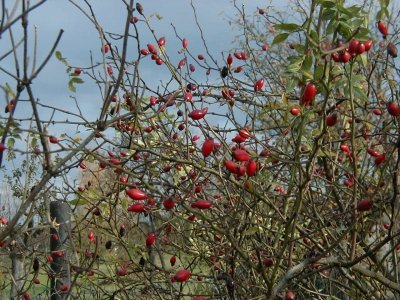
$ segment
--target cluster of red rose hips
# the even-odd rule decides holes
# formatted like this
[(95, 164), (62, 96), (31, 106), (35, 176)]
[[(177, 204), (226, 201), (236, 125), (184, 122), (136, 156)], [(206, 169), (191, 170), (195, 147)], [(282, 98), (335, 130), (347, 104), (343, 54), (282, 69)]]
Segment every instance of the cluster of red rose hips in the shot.
[[(338, 52), (332, 54), (331, 57), (335, 62), (340, 62), (345, 63), (349, 62), (352, 58), (365, 52), (368, 52), (371, 48), (373, 43), (372, 40), (368, 40), (364, 42), (360, 42), (360, 41), (356, 39), (352, 39), (349, 44), (347, 48), (345, 50)], [(339, 47), (342, 46), (339, 42)]]

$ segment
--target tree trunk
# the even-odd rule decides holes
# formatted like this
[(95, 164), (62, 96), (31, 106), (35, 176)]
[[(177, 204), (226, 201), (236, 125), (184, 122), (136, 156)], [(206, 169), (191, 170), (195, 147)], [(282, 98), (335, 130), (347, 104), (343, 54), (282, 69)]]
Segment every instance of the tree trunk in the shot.
[(25, 273), (24, 266), (24, 259), (22, 254), (18, 252), (18, 249), (14, 249), (14, 250), (10, 255), (12, 263), (12, 284), (10, 294), (10, 299), (14, 300), (19, 299), (18, 295), (20, 294), (24, 283), (24, 277)]
[(70, 220), (71, 210), (68, 204), (62, 201), (54, 201), (50, 203), (50, 216), (52, 221), (58, 224), (58, 228), (50, 228), (50, 249), (53, 259), (51, 266), (52, 271), (50, 275), (51, 287), (51, 300), (59, 300), (66, 299), (70, 286), (70, 274), (69, 263), (66, 249), (66, 245), (70, 238), (71, 227)]

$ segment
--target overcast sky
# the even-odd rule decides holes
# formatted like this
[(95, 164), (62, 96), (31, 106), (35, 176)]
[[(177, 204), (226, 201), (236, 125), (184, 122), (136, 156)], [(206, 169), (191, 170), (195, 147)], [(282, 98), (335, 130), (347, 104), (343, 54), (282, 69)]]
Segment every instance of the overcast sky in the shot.
[[(92, 50), (95, 62), (100, 61), (101, 55), (101, 43), (98, 32), (93, 24), (68, 0), (49, 0), (29, 15), (29, 32), (31, 41), (33, 41), (35, 29), (37, 34), (37, 65), (42, 61), (52, 46), (60, 29), (65, 31), (57, 48), (72, 66), (90, 67), (90, 54)], [(78, 112), (70, 96), (76, 97), (84, 116), (90, 121), (95, 121), (98, 117), (102, 101), (98, 88), (93, 83), (84, 73), (81, 77), (86, 83), (77, 87), (77, 92), (73, 93), (66, 88), (69, 77), (63, 64), (53, 57), (44, 70), (34, 81), (32, 86), (36, 97), (43, 103)], [(146, 17), (157, 14), (161, 17), (159, 21), (154, 15), (151, 22), (157, 37), (165, 36), (167, 40), (167, 51), (172, 61), (177, 63), (182, 56), (177, 53), (181, 47), (181, 43), (176, 37), (171, 24), (173, 24), (181, 37), (186, 37), (189, 41), (189, 49), (196, 55), (205, 51), (189, 0), (143, 0), (144, 12)], [(232, 44), (234, 38), (241, 32), (229, 25), (229, 20), (235, 19), (237, 12), (231, 0), (193, 0), (200, 25), (211, 53), (222, 62), (222, 52), (226, 53), (237, 45)], [(122, 33), (124, 28), (126, 12), (123, 2), (119, 0), (89, 0), (98, 21), (107, 32), (113, 32)], [(237, 0), (236, 5), (244, 7), (246, 14), (254, 14), (258, 7), (266, 7), (270, 5), (281, 5), (286, 1), (254, 0)], [(168, 79), (168, 72), (162, 72), (163, 67), (156, 71), (154, 64), (148, 59), (150, 68), (142, 68), (142, 76), (152, 84), (157, 84), (160, 80)], [(143, 45), (156, 42), (146, 28), (144, 22), (139, 22), (138, 25)], [(1, 38), (0, 47), (0, 56), (11, 49), (8, 34), (4, 34)], [(10, 56), (1, 62), (2, 67), (14, 74), (14, 58)], [(62, 133), (75, 131), (76, 127), (69, 128), (56, 126), (49, 129), (49, 133), (57, 135)], [(0, 84), (10, 83), (11, 87), (15, 89), (15, 82), (2, 72), (0, 72)], [(20, 22), (13, 27), (15, 39), (19, 40), (22, 36)], [(30, 117), (31, 111), (19, 106), (17, 117), (23, 115)], [(73, 0), (86, 11), (89, 10), (82, 0)], [(55, 114), (55, 120), (65, 120), (67, 115)], [(7, 8), (11, 10), (11, 5), (20, 1), (6, 1)], [(31, 63), (32, 62), (33, 42), (29, 50)], [(5, 110), (3, 105), (0, 109)], [(39, 1), (35, 0), (33, 4)]]

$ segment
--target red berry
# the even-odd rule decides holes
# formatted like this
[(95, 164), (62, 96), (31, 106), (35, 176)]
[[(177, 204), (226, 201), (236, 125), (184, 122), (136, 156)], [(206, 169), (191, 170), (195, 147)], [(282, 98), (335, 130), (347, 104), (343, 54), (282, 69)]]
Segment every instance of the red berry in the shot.
[(60, 291), (62, 292), (66, 292), (70, 289), (69, 288), (68, 284), (65, 283), (60, 287)]
[(57, 234), (51, 234), (51, 240), (55, 241), (59, 241), (59, 235)]
[(155, 244), (157, 237), (155, 233), (149, 233), (146, 239), (146, 246), (149, 247), (150, 247)]
[(54, 136), (50, 136), (49, 138), (49, 142), (53, 144), (57, 144), (59, 142), (57, 137)]
[(193, 208), (202, 209), (207, 209), (211, 208), (213, 203), (211, 201), (205, 200), (197, 200), (197, 201), (191, 204), (192, 209)]
[(194, 188), (195, 193), (201, 193), (203, 189), (204, 188), (200, 185), (196, 185)]
[(24, 292), (23, 295), (22, 294), (24, 300), (30, 300), (31, 299), (30, 295), (26, 292)]
[(233, 152), (233, 156), (236, 160), (241, 161), (246, 161), (250, 160), (251, 156), (250, 155), (247, 151), (241, 149), (237, 149)]
[(201, 150), (204, 157), (208, 157), (214, 150), (214, 140), (211, 138), (207, 138), (209, 139), (206, 139), (202, 146), (202, 148)]
[(74, 74), (79, 75), (81, 74), (82, 70), (79, 68), (75, 68), (74, 73)]
[(348, 146), (349, 145), (342, 144), (340, 147), (340, 149), (344, 152), (349, 153), (350, 151), (350, 150)]
[(121, 164), (121, 163), (120, 159), (116, 158), (113, 158), (109, 160), (109, 163), (112, 165), (117, 165)]
[(361, 54), (365, 52), (366, 50), (365, 44), (363, 43), (359, 43), (356, 49), (356, 53), (359, 54)]
[(171, 266), (174, 266), (176, 262), (176, 256), (172, 256), (170, 259), (170, 262)]
[(372, 112), (376, 115), (378, 116), (382, 115), (382, 111), (381, 110), (376, 108), (375, 110), (374, 108)]
[(263, 79), (259, 79), (254, 85), (254, 90), (255, 92), (263, 90), (262, 89), (264, 84), (264, 80)]
[(171, 198), (166, 198), (165, 200), (164, 198), (163, 204), (164, 208), (168, 210), (170, 210), (174, 208), (175, 204), (174, 200)]
[(273, 266), (273, 262), (272, 258), (265, 258), (263, 261), (263, 265), (266, 267), (271, 267)]
[(227, 58), (227, 64), (228, 66), (232, 65), (233, 61), (233, 59), (230, 53)]
[(162, 59), (160, 58), (158, 58), (155, 60), (157, 65), (162, 65), (163, 63)]
[(378, 29), (383, 36), (384, 40), (388, 34), (388, 28), (385, 22), (381, 20), (377, 22)]
[(188, 45), (188, 41), (185, 37), (182, 41), (182, 46), (185, 50), (186, 49)]
[(292, 107), (294, 108), (291, 108), (290, 113), (294, 116), (296, 116), (300, 114), (301, 112), (300, 108), (296, 107)]
[(145, 49), (141, 49), (140, 52), (142, 55), (146, 56), (150, 54), (149, 50)]
[(174, 280), (177, 282), (183, 282), (189, 280), (189, 279), (191, 276), (191, 272), (188, 270), (183, 269), (178, 271), (177, 271), (175, 275), (174, 276)]
[(263, 51), (267, 51), (269, 49), (269, 45), (265, 44), (263, 46), (262, 44), (262, 49)]
[(122, 184), (126, 184), (128, 180), (129, 179), (125, 176), (121, 176), (120, 179), (120, 183)]
[(147, 44), (148, 51), (153, 54), (157, 55), (157, 51), (156, 47), (152, 44), (148, 43), (150, 44)]
[(162, 37), (158, 39), (158, 46), (160, 47), (164, 47), (166, 42), (165, 37)]
[(106, 43), (103, 47), (103, 49), (102, 49), (104, 53), (108, 53), (110, 49), (110, 46), (107, 44)]
[(317, 88), (315, 84), (310, 82), (305, 87), (303, 91), (303, 93), (300, 100), (300, 104), (304, 106), (311, 106), (314, 99), (317, 93)]
[(367, 151), (368, 154), (374, 157), (380, 156), (379, 155), (379, 153), (378, 152), (371, 148), (370, 147)]
[(8, 113), (14, 110), (15, 104), (15, 100), (10, 100), (10, 102), (6, 105), (5, 109), (5, 113)]
[(338, 115), (335, 113), (333, 113), (329, 115), (326, 118), (326, 125), (330, 127), (334, 126), (334, 124), (335, 126), (338, 120)]
[(127, 195), (132, 199), (135, 200), (143, 200), (147, 199), (147, 197), (146, 193), (138, 189), (133, 188), (131, 189), (126, 190)]
[(251, 160), (247, 163), (246, 168), (246, 173), (249, 177), (254, 176), (257, 172), (257, 162), (252, 160)]
[(285, 296), (285, 300), (295, 300), (295, 293), (291, 291), (288, 291)]
[(204, 60), (204, 55), (203, 54), (199, 54), (198, 57), (199, 60)]
[(368, 40), (364, 42), (365, 50), (365, 51), (369, 51), (371, 49), (373, 42), (372, 40)]
[(88, 236), (88, 238), (91, 243), (95, 243), (95, 235), (93, 231), (89, 231)]
[(127, 268), (121, 267), (120, 267), (116, 270), (116, 274), (119, 276), (126, 276), (128, 273), (126, 269)]
[(62, 257), (63, 256), (63, 252), (59, 250), (54, 252), (54, 256), (58, 257)]
[(131, 212), (141, 213), (146, 211), (146, 209), (145, 204), (141, 203), (134, 203), (128, 207), (128, 211)]
[(340, 61), (344, 63), (345, 63), (349, 62), (351, 58), (351, 54), (347, 51), (345, 51), (341, 53), (340, 56)]
[(348, 50), (351, 55), (353, 55), (357, 53), (357, 48), (359, 44), (359, 41), (355, 39), (352, 39), (349, 44)]
[(235, 68), (234, 73), (239, 73), (243, 71), (243, 67), (241, 66), (239, 66)]
[(235, 136), (232, 140), (234, 142), (239, 144), (245, 142), (247, 138), (244, 137), (239, 134)]
[(190, 72), (194, 72), (195, 70), (195, 66), (193, 64), (189, 64), (189, 68)]
[(269, 156), (270, 154), (270, 152), (266, 149), (262, 150), (260, 153), (260, 157), (264, 157), (264, 158)]
[(351, 180), (345, 180), (344, 183), (345, 186), (348, 187), (352, 187), (354, 184), (355, 183)]
[(399, 116), (400, 114), (400, 108), (398, 104), (394, 102), (389, 102), (387, 105), (387, 109), (390, 115), (395, 116)]
[(237, 166), (236, 163), (230, 160), (225, 160), (225, 162), (224, 163), (227, 170), (232, 173), (235, 173), (236, 171)]
[(242, 138), (247, 139), (251, 137), (251, 135), (249, 131), (245, 128), (244, 129), (240, 129), (239, 132), (239, 134)]
[(190, 102), (194, 101), (193, 100), (193, 96), (192, 93), (188, 92), (185, 92), (183, 96), (184, 100)]
[(6, 148), (4, 144), (2, 143), (0, 143), (0, 153), (2, 153)]
[(387, 46), (387, 51), (390, 56), (394, 58), (396, 58), (398, 55), (398, 51), (396, 45), (391, 42), (389, 42)]
[(178, 65), (178, 69), (182, 69), (185, 65), (186, 64), (186, 60), (184, 59), (183, 59), (179, 61)]
[(242, 60), (243, 58), (241, 53), (237, 52), (235, 52), (234, 55), (238, 60)]
[(340, 56), (338, 53), (332, 53), (331, 56), (332, 60), (336, 62), (340, 62), (341, 61)]
[(246, 172), (246, 167), (242, 165), (239, 165), (236, 169), (235, 171), (236, 175), (240, 177), (244, 175)]
[(386, 158), (385, 154), (379, 154), (379, 155), (375, 157), (375, 165), (379, 165), (383, 163), (386, 159)]
[(366, 211), (370, 210), (373, 206), (373, 202), (369, 199), (365, 199), (361, 200), (361, 201), (357, 203), (357, 210), (360, 211)]
[(199, 120), (203, 118), (205, 118), (204, 117), (208, 111), (208, 108), (206, 107), (202, 109), (196, 109), (189, 113), (188, 116), (194, 120)]

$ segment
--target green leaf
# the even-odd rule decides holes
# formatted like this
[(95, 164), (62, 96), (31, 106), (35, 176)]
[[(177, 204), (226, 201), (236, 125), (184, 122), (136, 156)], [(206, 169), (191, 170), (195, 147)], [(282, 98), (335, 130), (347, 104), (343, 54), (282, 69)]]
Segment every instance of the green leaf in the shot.
[(338, 29), (339, 33), (345, 37), (347, 39), (351, 37), (353, 29), (352, 31), (352, 29), (347, 23), (346, 21), (339, 21), (338, 24)]
[(76, 92), (76, 88), (75, 88), (74, 84), (82, 84), (84, 82), (81, 78), (77, 77), (72, 77), (69, 81), (68, 83), (68, 87), (72, 92)]
[(331, 8), (336, 6), (337, 4), (337, 2), (332, 0), (321, 0), (323, 1), (319, 1), (319, 5), (320, 3), (322, 7), (327, 8)]
[(31, 139), (31, 143), (30, 143), (32, 148), (34, 148), (37, 144), (37, 139), (38, 138), (34, 137)]
[(275, 45), (273, 44), (278, 44), (284, 41), (288, 38), (289, 34), (290, 33), (283, 33), (279, 34), (276, 36), (275, 37), (272, 44)]
[(257, 232), (259, 231), (259, 227), (255, 226), (251, 226), (253, 227), (249, 227), (245, 232), (245, 235), (252, 235)]
[(397, 81), (395, 80), (388, 80), (388, 83), (391, 88), (391, 89), (396, 90), (397, 90), (398, 86), (397, 85)]
[(14, 138), (10, 138), (7, 140), (7, 144), (8, 148), (13, 148), (15, 144), (15, 139)]
[(55, 54), (56, 58), (61, 61), (63, 60), (63, 59), (62, 55), (60, 51), (56, 51)]
[(310, 37), (312, 40), (314, 42), (318, 44), (320, 43), (319, 38), (319, 36), (317, 32), (313, 30), (311, 30), (310, 33)]
[(300, 71), (301, 67), (301, 63), (297, 63), (299, 62), (291, 64), (290, 64), (287, 69), (286, 72), (291, 73), (298, 73), (296, 72)]
[(287, 83), (285, 88), (285, 92), (288, 93), (292, 92), (296, 86), (298, 81), (294, 79), (290, 79)]
[(387, 8), (388, 7), (382, 7), (380, 11), (378, 12), (376, 16), (376, 20), (380, 20), (386, 18), (384, 17), (389, 17), (389, 12)]
[(297, 30), (301, 28), (298, 24), (292, 23), (284, 23), (280, 24), (273, 26), (277, 29), (289, 32), (292, 32)]
[(314, 81), (318, 81), (323, 77), (325, 68), (324, 65), (320, 64), (316, 67), (314, 74)]
[(327, 36), (328, 35), (334, 33), (334, 32), (336, 29), (338, 25), (337, 26), (337, 21), (333, 19), (332, 18), (328, 24), (326, 31)]
[(122, 198), (121, 201), (121, 206), (123, 209), (127, 209), (128, 207), (128, 198)]
[(82, 78), (77, 77), (73, 77), (69, 80), (74, 83), (81, 84), (85, 82), (81, 79)]
[(75, 93), (76, 92), (76, 88), (75, 87), (71, 81), (69, 81), (68, 86), (69, 90), (70, 90)]
[(15, 98), (16, 96), (16, 95), (13, 90), (7, 82), (4, 88), (6, 92), (7, 95), (11, 98)]
[(81, 197), (77, 197), (79, 198), (74, 199), (68, 202), (72, 205), (77, 206), (79, 206), (84, 205), (88, 203), (89, 202), (85, 199)]
[(363, 67), (366, 67), (368, 63), (368, 58), (366, 54), (367, 53), (362, 53), (364, 54), (359, 55), (359, 60), (360, 60)]
[(302, 66), (302, 70), (305, 71), (309, 71), (311, 69), (313, 62), (313, 56), (311, 52), (310, 54), (306, 55), (303, 62)]
[(354, 86), (353, 89), (354, 93), (356, 97), (356, 98), (360, 99), (364, 101), (368, 101), (368, 98), (366, 94), (363, 89), (359, 86)]

